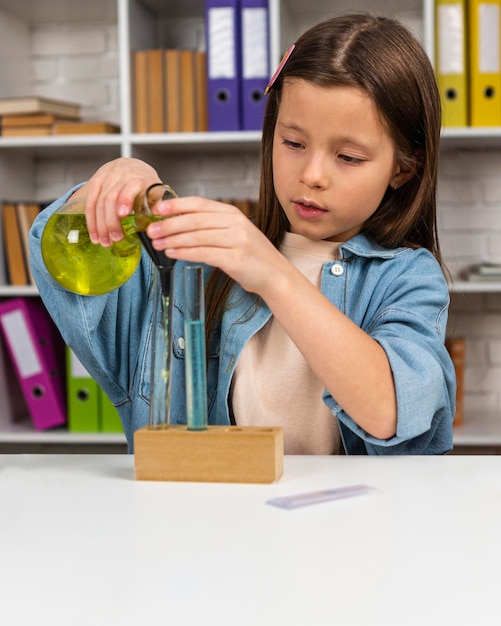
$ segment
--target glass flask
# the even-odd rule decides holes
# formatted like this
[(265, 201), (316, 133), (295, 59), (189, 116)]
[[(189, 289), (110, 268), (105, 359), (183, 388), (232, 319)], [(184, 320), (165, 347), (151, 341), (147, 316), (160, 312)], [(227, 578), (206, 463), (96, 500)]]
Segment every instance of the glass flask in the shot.
[(134, 273), (139, 263), (143, 244), (157, 266), (162, 262), (159, 257), (167, 258), (153, 250), (145, 231), (150, 222), (164, 218), (153, 215), (152, 210), (154, 203), (178, 196), (168, 184), (156, 183), (136, 196), (131, 214), (121, 220), (125, 238), (109, 247), (105, 247), (91, 242), (87, 227), (85, 213), (85, 197), (80, 197), (70, 200), (59, 208), (48, 220), (42, 235), (41, 248), (43, 259), (47, 269), (54, 279), (65, 288), (80, 295), (99, 295), (107, 293), (123, 285)]

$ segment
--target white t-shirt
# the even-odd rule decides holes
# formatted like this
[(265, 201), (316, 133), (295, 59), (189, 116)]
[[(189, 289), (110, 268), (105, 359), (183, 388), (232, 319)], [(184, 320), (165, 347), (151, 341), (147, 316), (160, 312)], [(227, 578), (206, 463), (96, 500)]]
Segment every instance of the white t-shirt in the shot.
[[(341, 450), (340, 436), (336, 418), (322, 400), (324, 387), (316, 377), (300, 352), (275, 318), (271, 317), (265, 326), (244, 347), (237, 364), (232, 383), (232, 407), (237, 425), (267, 426), (280, 426), (284, 430), (285, 454), (313, 454), (322, 455), (339, 454)], [(324, 263), (337, 258), (338, 242), (314, 241), (297, 234), (287, 233), (279, 250), (297, 269), (315, 285), (320, 288), (321, 270)]]

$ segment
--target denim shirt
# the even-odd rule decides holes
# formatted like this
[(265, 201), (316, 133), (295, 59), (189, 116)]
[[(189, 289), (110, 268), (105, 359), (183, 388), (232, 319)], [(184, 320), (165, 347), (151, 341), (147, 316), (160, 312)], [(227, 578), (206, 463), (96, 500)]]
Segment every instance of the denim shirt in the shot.
[[(428, 250), (407, 248), (384, 249), (360, 234), (339, 246), (339, 259), (322, 265), (321, 292), (339, 309), (383, 347), (391, 365), (396, 391), (398, 414), (396, 435), (386, 440), (378, 439), (364, 431), (342, 408), (326, 389), (323, 398), (338, 423), (346, 454), (443, 454), (452, 448), (452, 422), (455, 409), (455, 378), (453, 365), (444, 345), (449, 299), (447, 283), (437, 262)], [(40, 213), (30, 231), (30, 248), (32, 271), (42, 299), (66, 342), (108, 395), (120, 413), (129, 448), (133, 452), (133, 432), (148, 423), (151, 359), (153, 266), (145, 250), (134, 276), (120, 288), (103, 296), (80, 296), (63, 289), (48, 273), (42, 260), (40, 241), (45, 224), (54, 211), (62, 205), (74, 189)], [(266, 324), (271, 315), (267, 305), (235, 284), (221, 323), (208, 348), (208, 408), (210, 424), (230, 424), (230, 385), (238, 358), (249, 339)], [(173, 337), (171, 423), (186, 423), (183, 331), (182, 262), (177, 262), (174, 269), (174, 286), (172, 319)], [(343, 359), (342, 354), (333, 354), (332, 358)], [(205, 267), (207, 276), (212, 268)]]

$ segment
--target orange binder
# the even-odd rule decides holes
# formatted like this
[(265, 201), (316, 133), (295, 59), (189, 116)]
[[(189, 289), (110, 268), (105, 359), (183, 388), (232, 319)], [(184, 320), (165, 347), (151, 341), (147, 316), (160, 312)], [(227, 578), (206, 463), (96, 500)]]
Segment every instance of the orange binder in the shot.
[(469, 63), (470, 71), (470, 125), (475, 126), (501, 126), (501, 84), (500, 51), (500, 19), (501, 0), (469, 0), (469, 21), (470, 43), (469, 47), (470, 53)]
[(437, 0), (436, 4), (435, 37), (435, 46), (436, 54), (435, 63), (437, 80), (442, 106), (442, 126), (448, 126), (463, 127), (469, 124), (469, 104), (466, 50), (467, 42), (466, 0)]

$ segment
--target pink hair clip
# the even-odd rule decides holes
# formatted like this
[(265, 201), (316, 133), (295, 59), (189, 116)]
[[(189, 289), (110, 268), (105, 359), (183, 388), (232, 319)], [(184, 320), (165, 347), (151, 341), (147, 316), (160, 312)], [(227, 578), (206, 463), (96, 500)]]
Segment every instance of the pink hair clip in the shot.
[(295, 47), (295, 44), (292, 44), (286, 52), (283, 57), (280, 63), (268, 84), (264, 92), (265, 95), (267, 95), (269, 91), (275, 83), (283, 68), (293, 51)]

